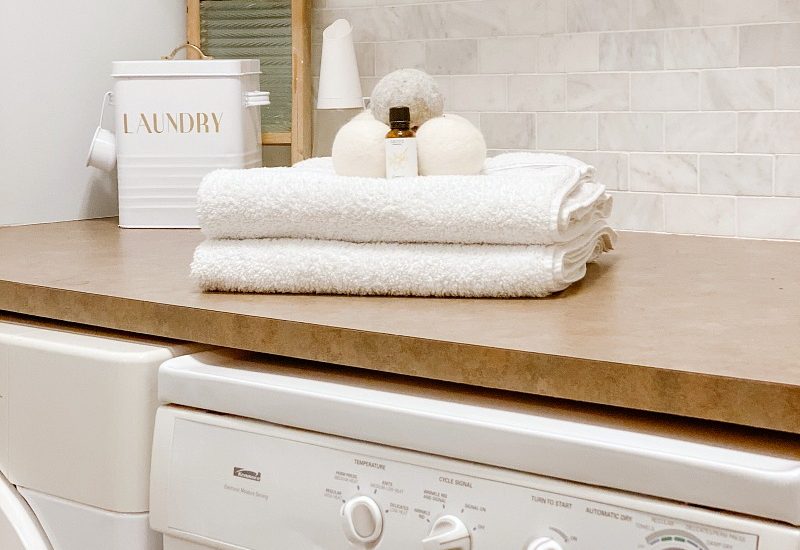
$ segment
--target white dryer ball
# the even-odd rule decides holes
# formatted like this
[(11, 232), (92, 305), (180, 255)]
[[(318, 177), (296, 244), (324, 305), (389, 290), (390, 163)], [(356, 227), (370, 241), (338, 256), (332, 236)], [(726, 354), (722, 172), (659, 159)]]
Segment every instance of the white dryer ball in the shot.
[(426, 121), (417, 131), (417, 141), (419, 170), (421, 175), (472, 175), (481, 173), (486, 157), (487, 149), (482, 133), (471, 123), (462, 117), (449, 114)]
[(375, 119), (370, 109), (365, 109), (353, 117), (351, 121), (363, 120), (367, 120), (374, 121)]
[(375, 86), (370, 97), (370, 107), (375, 119), (388, 124), (390, 107), (409, 106), (411, 127), (419, 126), (428, 120), (443, 115), (444, 99), (435, 80), (425, 72), (415, 69), (400, 69), (386, 75)]
[(385, 124), (370, 118), (363, 118), (359, 116), (342, 126), (335, 137), (332, 148), (332, 158), (336, 174), (346, 176), (385, 177), (385, 137), (390, 128)]

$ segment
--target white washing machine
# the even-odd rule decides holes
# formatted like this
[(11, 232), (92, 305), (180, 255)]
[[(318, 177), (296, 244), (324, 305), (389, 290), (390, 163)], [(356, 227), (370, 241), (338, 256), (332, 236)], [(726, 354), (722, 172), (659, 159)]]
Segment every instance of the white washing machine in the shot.
[(706, 423), (627, 415), (595, 407), (574, 408), (549, 400), (499, 398), (496, 393), (467, 391), (454, 385), (435, 384), (272, 358), (213, 352), (167, 360), (159, 373), (159, 395), (164, 404), (157, 413), (151, 476), (151, 526), (164, 534), (165, 550), (347, 550), (800, 550), (800, 438)]
[(0, 550), (157, 550), (162, 548), (162, 536), (149, 529), (149, 462), (156, 404), (157, 367), (165, 360), (186, 353), (201, 351), (202, 347), (49, 323), (0, 314)]

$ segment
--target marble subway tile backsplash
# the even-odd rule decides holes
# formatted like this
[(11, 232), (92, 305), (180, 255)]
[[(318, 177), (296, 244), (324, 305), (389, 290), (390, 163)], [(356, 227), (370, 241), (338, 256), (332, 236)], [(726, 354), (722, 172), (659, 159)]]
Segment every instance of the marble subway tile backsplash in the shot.
[(628, 155), (623, 153), (603, 152), (573, 151), (565, 151), (564, 153), (579, 159), (595, 167), (598, 180), (603, 182), (609, 190), (628, 190)]
[(508, 87), (508, 101), (509, 109), (515, 111), (566, 111), (566, 75), (557, 75), (512, 75), (507, 77)]
[(665, 42), (665, 64), (663, 68), (670, 69), (682, 69), (734, 67), (738, 65), (737, 53), (738, 49), (738, 29), (734, 27), (709, 27), (703, 28), (678, 29), (666, 31)]
[(775, 69), (724, 69), (724, 70), (703, 71), (701, 82), (701, 109), (709, 111), (754, 110), (774, 109), (775, 105), (775, 90), (776, 74)]
[(771, 66), (800, 65), (800, 22), (796, 23), (789, 23), (756, 25), (740, 27), (740, 65), (762, 67)]
[(800, 112), (741, 112), (739, 116), (738, 132), (739, 150), (743, 152), (758, 153), (773, 153), (800, 154)]
[(661, 232), (665, 232), (664, 205), (664, 195), (655, 193), (641, 193), (631, 192), (627, 193), (613, 192), (614, 206), (610, 220), (612, 226), (631, 230)]
[(629, 28), (627, 23), (630, 11), (630, 0), (567, 0), (566, 23), (567, 31), (572, 32), (622, 30)]
[(780, 68), (777, 70), (776, 87), (776, 109), (800, 109), (800, 69), (792, 68)]
[(631, 180), (630, 189), (636, 191), (644, 191), (678, 193), (696, 193), (698, 186), (698, 159), (696, 154), (649, 154), (631, 153), (630, 158), (630, 172)]
[(562, 33), (566, 31), (565, 12), (567, 0), (503, 0), (495, 2), (505, 14), (506, 20), (506, 26), (503, 31), (510, 35), (542, 35)]
[(767, 155), (700, 155), (700, 184), (699, 191), (703, 194), (770, 196), (772, 191), (774, 157)]
[(478, 41), (473, 39), (465, 40), (433, 40), (425, 42), (425, 49), (426, 69), (433, 74), (472, 74), (478, 71)]
[(698, 6), (702, 4), (702, 25), (720, 25), (733, 24), (754, 23), (774, 21), (777, 13), (777, 0), (704, 0), (703, 2), (695, 1)]
[(800, 197), (800, 156), (794, 156), (778, 155), (775, 159), (775, 195), (779, 196)]
[(426, 50), (425, 43), (420, 41), (408, 41), (404, 42), (375, 43), (375, 74), (380, 75), (384, 75), (395, 70), (403, 68), (413, 68), (422, 70), (426, 70)]
[[(481, 73), (492, 74), (496, 73), (503, 74), (513, 74), (518, 73), (529, 74), (537, 72), (538, 53), (541, 40), (537, 37), (497, 37), (482, 40), (478, 42), (478, 69)], [(508, 55), (509, 51), (517, 52), (519, 55)]]
[(730, 152), (736, 151), (736, 113), (686, 112), (688, 113), (667, 113), (665, 130), (666, 142), (666, 149), (674, 151)]
[(599, 128), (599, 148), (605, 150), (628, 151), (657, 151), (664, 150), (664, 115), (657, 113), (604, 113), (600, 115)]
[(593, 72), (599, 70), (599, 33), (580, 33), (578, 34), (565, 34), (544, 36), (538, 37), (538, 71), (545, 73), (578, 72)]
[(644, 29), (699, 26), (700, 22), (701, 10), (701, 3), (696, 0), (632, 0), (631, 28)]
[(800, 201), (788, 198), (744, 197), (737, 201), (738, 234), (743, 237), (775, 239), (789, 239), (800, 240)]
[[(410, 66), (432, 73), (445, 94), (447, 111), (463, 115), (482, 130), (490, 152), (529, 150), (569, 154), (596, 166), (598, 177), (615, 196), (613, 224), (620, 229), (773, 239), (800, 239), (800, 0), (444, 0), (315, 0), (314, 72), (317, 76), (322, 29), (340, 16), (349, 19), (355, 28), (356, 49), (365, 95), (386, 72)], [(315, 117), (315, 153), (328, 154), (337, 128), (356, 112), (318, 112)]]
[(696, 234), (726, 236), (736, 236), (736, 201), (729, 197), (680, 195), (680, 194), (664, 195), (664, 207), (665, 231), (673, 233), (681, 233), (686, 232)]
[(484, 136), (488, 149), (536, 149), (535, 115), (522, 113), (482, 113), (479, 117), (479, 126)]
[(594, 113), (543, 113), (537, 113), (536, 119), (537, 139), (538, 149), (546, 151), (577, 150), (593, 151), (598, 149), (598, 115)]
[(507, 78), (503, 76), (477, 76), (455, 76), (450, 79), (450, 94), (446, 95), (447, 101), (447, 108), (454, 111), (506, 111), (508, 106), (507, 98), (508, 94)]
[(642, 31), (634, 32), (604, 33), (600, 35), (600, 69), (613, 71), (624, 70), (634, 71), (663, 69), (664, 63), (664, 31)]
[(698, 109), (699, 101), (699, 72), (686, 72), (667, 71), (663, 72), (641, 73), (631, 73), (631, 109), (635, 111), (692, 111)]
[(630, 75), (626, 73), (580, 73), (567, 76), (566, 84), (567, 88), (567, 108), (571, 111), (628, 111), (630, 104)]

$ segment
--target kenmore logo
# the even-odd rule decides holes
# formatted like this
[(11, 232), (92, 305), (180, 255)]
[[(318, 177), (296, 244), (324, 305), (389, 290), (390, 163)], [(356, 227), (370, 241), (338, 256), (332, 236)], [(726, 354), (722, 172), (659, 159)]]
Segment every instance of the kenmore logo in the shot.
[(261, 472), (256, 472), (237, 467), (234, 467), (233, 472), (233, 476), (260, 482), (261, 478)]

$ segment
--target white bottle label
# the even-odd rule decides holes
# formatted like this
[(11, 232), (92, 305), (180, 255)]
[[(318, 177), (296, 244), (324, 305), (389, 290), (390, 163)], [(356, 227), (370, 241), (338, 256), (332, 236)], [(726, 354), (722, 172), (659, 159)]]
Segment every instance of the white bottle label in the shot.
[(412, 177), (418, 175), (418, 168), (416, 138), (387, 138), (385, 141), (386, 159), (386, 178), (405, 177)]

